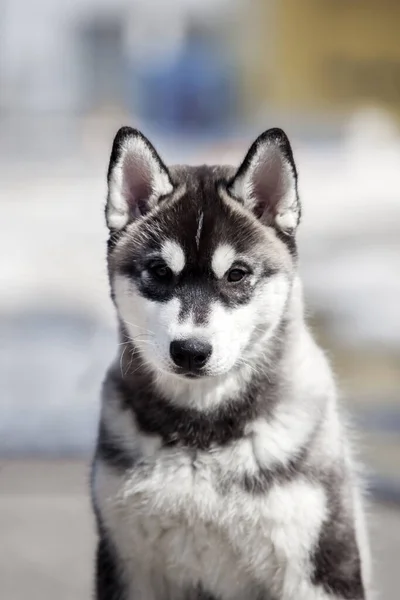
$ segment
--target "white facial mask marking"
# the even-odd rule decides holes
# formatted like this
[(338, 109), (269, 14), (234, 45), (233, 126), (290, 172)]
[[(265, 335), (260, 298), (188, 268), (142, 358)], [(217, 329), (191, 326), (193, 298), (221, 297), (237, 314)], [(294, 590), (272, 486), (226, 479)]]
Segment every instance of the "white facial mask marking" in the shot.
[(231, 245), (227, 244), (222, 244), (216, 249), (212, 258), (212, 268), (217, 278), (222, 278), (234, 261), (236, 254), (234, 249)]
[(172, 240), (167, 240), (162, 246), (161, 250), (161, 254), (166, 263), (175, 275), (178, 275), (183, 269), (185, 265), (185, 256), (182, 247), (176, 242)]
[(125, 321), (128, 332), (145, 360), (160, 376), (160, 382), (168, 372), (173, 372), (173, 364), (170, 355), (170, 345), (173, 340), (197, 337), (206, 340), (212, 345), (212, 354), (206, 368), (206, 373), (211, 376), (224, 375), (237, 365), (252, 364), (262, 351), (262, 347), (275, 330), (284, 309), (290, 284), (286, 276), (283, 274), (274, 276), (258, 289), (249, 303), (232, 309), (228, 308), (218, 301), (212, 303), (207, 323), (203, 325), (196, 324), (191, 315), (182, 322), (180, 318), (181, 303), (178, 296), (165, 303), (150, 301), (140, 295), (133, 284), (128, 278), (121, 276), (115, 278), (114, 285), (116, 300), (121, 317)]

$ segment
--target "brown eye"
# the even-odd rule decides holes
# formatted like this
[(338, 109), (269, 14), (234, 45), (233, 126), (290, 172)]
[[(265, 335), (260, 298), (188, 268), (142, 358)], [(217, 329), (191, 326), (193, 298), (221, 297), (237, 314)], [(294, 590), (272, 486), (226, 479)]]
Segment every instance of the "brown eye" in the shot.
[(163, 264), (154, 264), (156, 265), (152, 265), (149, 269), (150, 273), (157, 279), (161, 281), (167, 281), (172, 278), (172, 272), (170, 268)]
[(248, 273), (244, 270), (239, 268), (232, 268), (227, 274), (227, 281), (233, 283), (235, 283), (241, 281), (247, 274)]

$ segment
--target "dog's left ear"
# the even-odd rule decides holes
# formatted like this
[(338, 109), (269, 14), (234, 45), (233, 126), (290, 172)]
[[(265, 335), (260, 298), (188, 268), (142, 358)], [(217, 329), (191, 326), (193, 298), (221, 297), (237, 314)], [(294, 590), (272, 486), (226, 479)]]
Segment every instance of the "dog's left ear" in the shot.
[(251, 147), (233, 179), (228, 186), (228, 192), (248, 208), (265, 224), (276, 228), (288, 235), (293, 235), (300, 220), (301, 211), (297, 187), (297, 172), (290, 143), (285, 133), (281, 129), (275, 128), (267, 131), (257, 138)]

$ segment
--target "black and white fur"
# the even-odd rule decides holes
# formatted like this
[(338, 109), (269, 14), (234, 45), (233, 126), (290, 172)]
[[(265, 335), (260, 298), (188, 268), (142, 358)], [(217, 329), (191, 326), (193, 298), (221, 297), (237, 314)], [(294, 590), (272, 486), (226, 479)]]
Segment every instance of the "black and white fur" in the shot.
[[(92, 494), (99, 534), (96, 575), (96, 600), (360, 600), (368, 597), (368, 550), (359, 485), (339, 409), (330, 367), (305, 325), (295, 237), (300, 215), (296, 169), (289, 141), (281, 129), (268, 130), (256, 140), (239, 169), (219, 166), (165, 166), (148, 140), (139, 132), (125, 126), (116, 134), (109, 167), (106, 215), (109, 231), (108, 262), (111, 291), (120, 322), (120, 348), (104, 384), (98, 443), (93, 465)], [(175, 355), (172, 350), (175, 341), (183, 351)]]

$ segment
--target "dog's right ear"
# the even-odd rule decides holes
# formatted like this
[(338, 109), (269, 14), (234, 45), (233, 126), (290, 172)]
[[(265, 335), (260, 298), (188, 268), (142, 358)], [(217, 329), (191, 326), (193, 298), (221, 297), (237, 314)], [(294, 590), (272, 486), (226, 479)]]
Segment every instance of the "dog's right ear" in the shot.
[(138, 131), (129, 127), (122, 127), (116, 134), (113, 144), (108, 171), (108, 193), (106, 209), (106, 219), (109, 229), (115, 231), (120, 230), (133, 220), (145, 214), (155, 206), (159, 198), (174, 191), (170, 176), (166, 167), (150, 142)]

